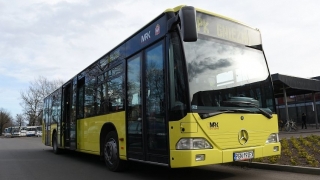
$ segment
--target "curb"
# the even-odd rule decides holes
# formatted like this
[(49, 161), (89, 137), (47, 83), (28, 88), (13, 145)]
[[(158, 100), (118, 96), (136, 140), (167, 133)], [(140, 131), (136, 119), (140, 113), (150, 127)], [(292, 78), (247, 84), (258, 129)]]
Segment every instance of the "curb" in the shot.
[(231, 165), (240, 166), (245, 166), (249, 168), (265, 169), (278, 171), (282, 171), (298, 173), (307, 174), (320, 175), (320, 168), (305, 167), (297, 166), (281, 165), (275, 164), (271, 164), (252, 162), (232, 162)]
[(309, 130), (305, 130), (291, 131), (280, 131), (279, 129), (279, 134), (292, 134), (307, 133), (319, 133), (320, 131), (320, 129), (311, 129)]
[(320, 130), (318, 131), (311, 131), (305, 132), (307, 131), (301, 131), (289, 132), (285, 132), (279, 131), (279, 135), (284, 134), (297, 134), (310, 133), (319, 133), (320, 131)]

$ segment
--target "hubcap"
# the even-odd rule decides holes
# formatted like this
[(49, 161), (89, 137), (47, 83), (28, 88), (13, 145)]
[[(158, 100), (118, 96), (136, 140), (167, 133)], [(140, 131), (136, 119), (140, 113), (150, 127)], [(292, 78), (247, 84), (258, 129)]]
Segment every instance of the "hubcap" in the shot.
[(105, 145), (104, 150), (104, 152), (105, 160), (108, 161), (109, 164), (113, 165), (115, 163), (117, 156), (117, 146), (116, 141), (112, 138), (111, 137)]

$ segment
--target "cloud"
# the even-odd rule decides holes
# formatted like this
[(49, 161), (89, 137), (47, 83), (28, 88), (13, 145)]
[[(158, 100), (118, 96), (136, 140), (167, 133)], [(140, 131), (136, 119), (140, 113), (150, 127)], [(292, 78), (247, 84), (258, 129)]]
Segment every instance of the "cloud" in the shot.
[[(9, 24), (0, 30), (0, 32), (4, 35), (0, 37), (2, 48), (1, 66), (10, 67), (17, 63), (22, 65), (25, 70), (30, 69), (35, 75), (34, 69), (46, 69), (46, 66), (58, 66), (69, 67), (76, 70), (73, 74), (84, 68), (92, 62), (100, 57), (137, 30), (137, 20), (136, 15), (126, 14), (117, 9), (125, 8), (134, 2), (119, 3), (96, 1), (87, 1), (86, 3), (58, 2), (51, 4), (41, 2), (15, 8), (11, 7), (10, 9), (17, 9), (16, 11), (12, 10), (7, 10), (10, 14), (0, 20), (0, 24)], [(145, 21), (141, 21), (140, 24), (145, 23)], [(8, 75), (11, 76), (14, 72)]]

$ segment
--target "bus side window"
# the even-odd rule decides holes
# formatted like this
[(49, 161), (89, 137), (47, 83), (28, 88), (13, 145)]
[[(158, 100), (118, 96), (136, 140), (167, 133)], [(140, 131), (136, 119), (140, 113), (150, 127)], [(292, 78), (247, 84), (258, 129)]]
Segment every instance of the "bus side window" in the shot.
[(78, 110), (77, 108), (78, 113), (76, 114), (78, 114), (78, 118), (83, 118), (84, 116), (84, 78), (80, 80), (79, 79), (78, 86), (78, 91), (77, 95), (78, 101)]
[(127, 63), (127, 85), (126, 83), (127, 89), (127, 99), (128, 115), (129, 121), (134, 121), (141, 120), (142, 116), (141, 115), (141, 101), (142, 103), (141, 96), (141, 54), (137, 54), (137, 55), (129, 59)]

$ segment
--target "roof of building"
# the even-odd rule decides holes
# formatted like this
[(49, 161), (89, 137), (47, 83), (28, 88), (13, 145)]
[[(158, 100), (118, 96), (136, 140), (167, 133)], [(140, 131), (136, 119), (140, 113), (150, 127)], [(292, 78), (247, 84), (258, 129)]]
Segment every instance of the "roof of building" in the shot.
[(274, 87), (275, 98), (276, 97), (283, 97), (284, 92), (283, 91), (283, 87), (284, 89), (285, 87), (287, 96), (295, 95), (306, 94), (314, 92), (320, 92), (320, 81), (316, 79), (310, 79), (280, 74), (276, 73), (278, 74), (273, 74), (271, 75)]

